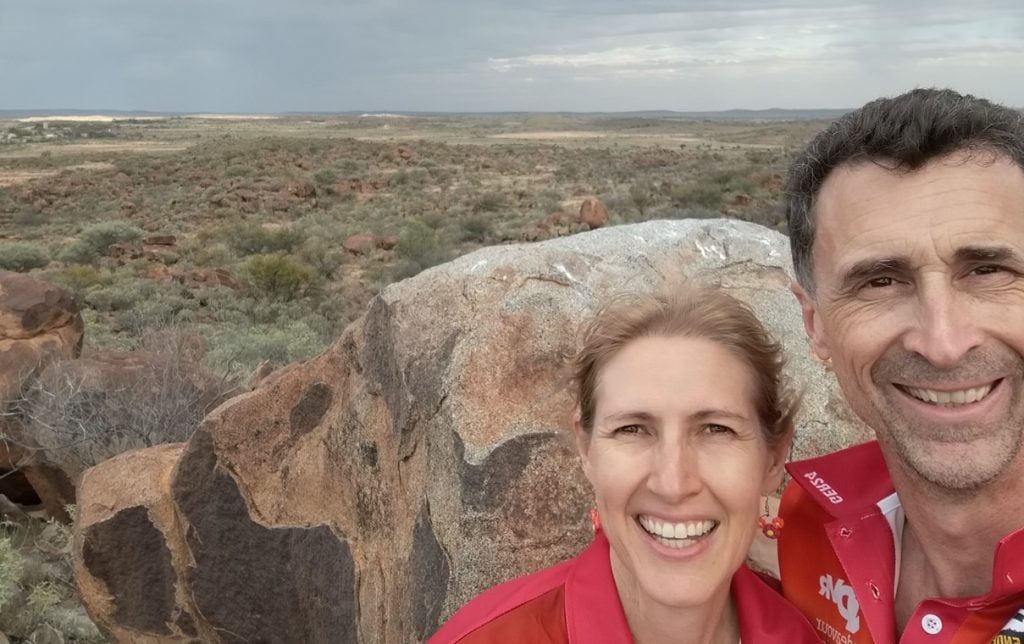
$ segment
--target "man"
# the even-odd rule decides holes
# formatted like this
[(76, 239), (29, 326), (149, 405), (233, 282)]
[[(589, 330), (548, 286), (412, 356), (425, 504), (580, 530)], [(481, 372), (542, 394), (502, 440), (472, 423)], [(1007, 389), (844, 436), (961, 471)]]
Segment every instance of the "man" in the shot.
[(791, 169), (787, 187), (787, 212), (797, 283), (794, 287), (814, 353), (832, 369), (852, 409), (876, 432), (877, 441), (793, 465), (780, 513), (785, 523), (778, 548), (784, 593), (802, 609), (827, 642), (1021, 643), (1020, 609), (1024, 606), (1024, 132), (1022, 113), (949, 90), (915, 90), (899, 97), (874, 101), (838, 120), (813, 140)]

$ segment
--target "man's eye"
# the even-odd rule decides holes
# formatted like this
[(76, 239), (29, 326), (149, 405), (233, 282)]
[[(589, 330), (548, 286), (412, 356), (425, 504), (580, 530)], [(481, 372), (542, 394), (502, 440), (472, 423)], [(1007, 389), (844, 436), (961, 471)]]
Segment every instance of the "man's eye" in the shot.
[(890, 277), (877, 277), (868, 281), (866, 285), (871, 288), (885, 288), (891, 286), (895, 283), (894, 279)]
[(1002, 267), (994, 265), (982, 265), (984, 266), (979, 266), (973, 269), (972, 272), (979, 275), (987, 275), (996, 273), (1001, 271)]
[(642, 431), (642, 427), (636, 424), (632, 424), (616, 428), (615, 433), (620, 434), (637, 434)]

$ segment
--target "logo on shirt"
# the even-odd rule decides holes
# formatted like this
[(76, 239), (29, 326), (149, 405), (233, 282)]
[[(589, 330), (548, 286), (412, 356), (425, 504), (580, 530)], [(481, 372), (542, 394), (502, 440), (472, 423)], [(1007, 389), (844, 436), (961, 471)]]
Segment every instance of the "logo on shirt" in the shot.
[(834, 603), (839, 613), (846, 621), (845, 626), (847, 631), (852, 634), (857, 633), (860, 628), (859, 605), (852, 588), (842, 579), (833, 577), (827, 574), (820, 577), (819, 581), (820, 585), (819, 594)]
[(804, 473), (803, 477), (809, 480), (811, 485), (823, 495), (830, 503), (835, 504), (842, 503), (843, 497), (830, 485), (822, 478), (818, 476), (816, 471)]
[(1024, 641), (1024, 608), (1021, 608), (1003, 628), (999, 634), (992, 640), (992, 644), (1022, 644)]

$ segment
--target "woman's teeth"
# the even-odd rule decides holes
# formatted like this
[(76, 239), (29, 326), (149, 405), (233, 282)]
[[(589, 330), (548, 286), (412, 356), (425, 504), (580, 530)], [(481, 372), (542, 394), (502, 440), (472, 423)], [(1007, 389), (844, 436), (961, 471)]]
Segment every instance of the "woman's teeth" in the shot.
[(692, 521), (678, 523), (664, 522), (645, 515), (639, 515), (638, 521), (645, 531), (658, 538), (660, 542), (671, 547), (681, 547), (691, 544), (694, 540), (706, 536), (717, 526), (717, 522), (712, 520)]

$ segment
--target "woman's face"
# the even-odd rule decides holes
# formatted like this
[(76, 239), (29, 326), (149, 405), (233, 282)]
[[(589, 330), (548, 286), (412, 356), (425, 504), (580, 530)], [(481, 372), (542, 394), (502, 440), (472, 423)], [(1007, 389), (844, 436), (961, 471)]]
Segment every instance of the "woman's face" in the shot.
[(673, 607), (694, 607), (727, 593), (732, 574), (744, 561), (756, 529), (761, 496), (779, 485), (788, 444), (769, 449), (756, 413), (754, 381), (750, 368), (727, 349), (703, 338), (653, 336), (634, 340), (611, 358), (598, 377), (593, 431), (587, 435), (576, 422), (576, 438), (585, 473), (593, 486), (603, 529), (610, 542), (612, 568), (622, 602), (642, 608), (650, 601)]

